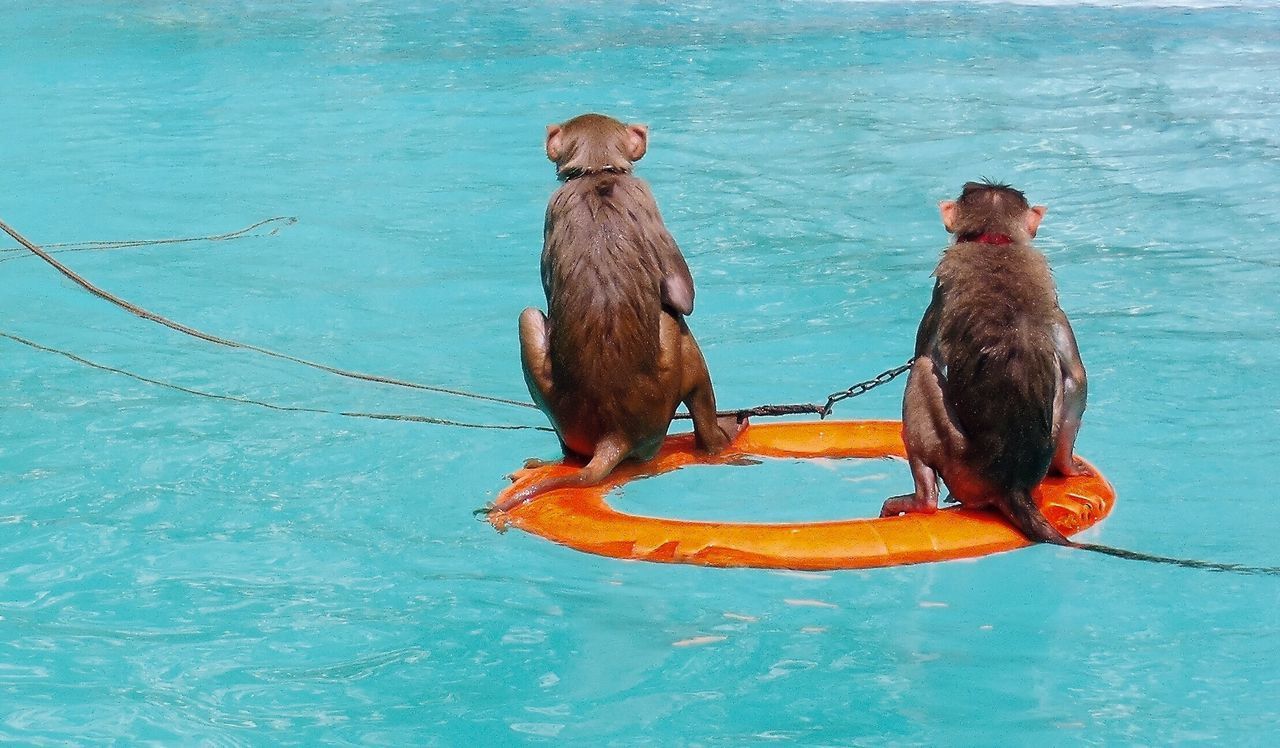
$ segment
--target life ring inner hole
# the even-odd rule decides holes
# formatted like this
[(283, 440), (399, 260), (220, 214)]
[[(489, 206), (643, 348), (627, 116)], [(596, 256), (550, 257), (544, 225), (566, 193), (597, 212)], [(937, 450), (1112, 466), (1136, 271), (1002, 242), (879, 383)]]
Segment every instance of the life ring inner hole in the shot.
[(643, 479), (634, 479), (608, 493), (606, 500), (613, 509), (628, 514), (691, 521), (752, 523), (802, 523), (877, 517), (885, 497), (911, 492), (913, 483), (906, 462), (898, 458), (783, 458), (747, 456), (755, 464), (735, 465), (694, 464)]

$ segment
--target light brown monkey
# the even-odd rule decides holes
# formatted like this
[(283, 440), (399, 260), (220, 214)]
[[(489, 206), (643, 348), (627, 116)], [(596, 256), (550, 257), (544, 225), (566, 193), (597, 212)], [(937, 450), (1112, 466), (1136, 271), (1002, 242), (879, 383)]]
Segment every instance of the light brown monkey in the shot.
[(1029, 205), (1022, 193), (1004, 184), (966, 183), (959, 199), (939, 204), (944, 224), (955, 239), (938, 264), (933, 298), (921, 321), (916, 340), (916, 358), (909, 375), (903, 405), (903, 434), (915, 487), (914, 494), (886, 500), (881, 516), (937, 511), (939, 474), (956, 502), (973, 507), (992, 506), (1000, 510), (1027, 538), (1048, 543), (1071, 544), (1040, 513), (1029, 493), (1051, 471), (1071, 476), (1084, 471), (1072, 452), (1086, 402), (1087, 378), (1070, 323), (1058, 304), (1055, 286), (1046, 259), (1030, 245), (1047, 209)]
[(527, 307), (520, 316), (519, 327), (522, 366), (531, 396), (551, 420), (566, 456), (587, 461), (577, 473), (543, 481), (492, 507), (491, 511), (506, 511), (549, 489), (599, 483), (624, 459), (648, 460), (657, 453), (679, 403), (689, 408), (698, 445), (713, 453), (723, 450), (744, 426), (733, 417), (717, 418), (715, 397), (703, 356), (684, 319), (693, 310), (694, 288), (688, 265), (664, 224), (648, 186), (632, 174), (632, 167), (647, 151), (648, 129), (643, 125), (628, 125), (600, 114), (586, 114), (547, 128), (545, 147), (563, 185), (552, 197), (546, 212), (541, 272), (549, 314)]

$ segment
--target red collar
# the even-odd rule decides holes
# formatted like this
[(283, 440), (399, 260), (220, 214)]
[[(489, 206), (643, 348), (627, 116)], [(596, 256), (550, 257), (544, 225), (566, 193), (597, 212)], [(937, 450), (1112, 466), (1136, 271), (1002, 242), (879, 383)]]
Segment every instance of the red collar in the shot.
[(978, 235), (958, 237), (958, 241), (993, 245), (1000, 246), (1012, 244), (1013, 240), (1009, 235), (997, 233), (983, 233)]

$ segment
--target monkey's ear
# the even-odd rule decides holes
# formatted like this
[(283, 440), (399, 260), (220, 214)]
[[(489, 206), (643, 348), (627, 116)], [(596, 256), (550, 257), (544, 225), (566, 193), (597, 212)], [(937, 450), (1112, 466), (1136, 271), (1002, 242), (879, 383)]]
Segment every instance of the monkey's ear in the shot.
[(627, 125), (628, 136), (627, 145), (627, 156), (633, 162), (640, 160), (645, 154), (647, 150), (647, 143), (648, 129), (647, 125), (639, 124)]
[(1026, 226), (1029, 235), (1033, 238), (1036, 236), (1038, 228), (1043, 218), (1047, 211), (1047, 207), (1043, 205), (1037, 205), (1029, 208), (1025, 214)]
[(547, 126), (547, 132), (545, 144), (546, 152), (549, 159), (554, 162), (558, 161), (561, 154), (561, 140), (562, 126), (553, 124)]
[(957, 215), (958, 209), (957, 202), (952, 200), (939, 201), (939, 210), (944, 226), (948, 233), (954, 233), (955, 220)]

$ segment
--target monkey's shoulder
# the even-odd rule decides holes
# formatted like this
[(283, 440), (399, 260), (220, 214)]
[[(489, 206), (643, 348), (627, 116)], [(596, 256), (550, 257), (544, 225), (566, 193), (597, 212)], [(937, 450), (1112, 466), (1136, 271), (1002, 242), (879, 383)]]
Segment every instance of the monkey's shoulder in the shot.
[(629, 174), (605, 173), (585, 176), (565, 183), (552, 197), (548, 207), (544, 233), (547, 249), (556, 248), (557, 252), (578, 252), (601, 247), (612, 255), (649, 265), (648, 259), (655, 252), (664, 256), (680, 251), (666, 228), (654, 197), (643, 181)]
[(564, 182), (551, 197), (547, 211), (567, 211), (586, 206), (607, 203), (636, 204), (643, 205), (650, 204), (656, 206), (656, 201), (647, 183), (630, 173), (616, 172), (603, 172), (578, 177)]
[(1057, 290), (1046, 258), (1028, 245), (1001, 245), (955, 244), (945, 252), (934, 274), (937, 279), (937, 292), (944, 316), (959, 324), (968, 318), (978, 319), (994, 316), (1004, 319), (1012, 316), (1031, 322), (1050, 319), (1058, 310)]
[(1013, 244), (998, 246), (970, 243), (957, 243), (945, 250), (934, 274), (943, 286), (1000, 285), (1031, 286), (1034, 292), (1053, 291), (1054, 287), (1052, 272), (1044, 255), (1027, 244)]

